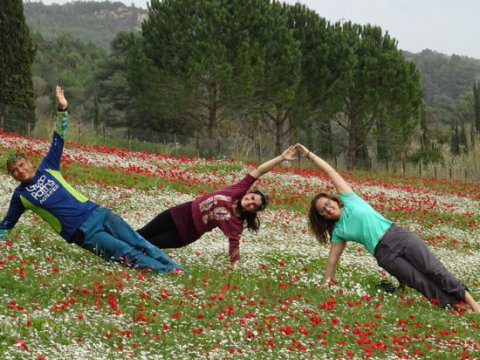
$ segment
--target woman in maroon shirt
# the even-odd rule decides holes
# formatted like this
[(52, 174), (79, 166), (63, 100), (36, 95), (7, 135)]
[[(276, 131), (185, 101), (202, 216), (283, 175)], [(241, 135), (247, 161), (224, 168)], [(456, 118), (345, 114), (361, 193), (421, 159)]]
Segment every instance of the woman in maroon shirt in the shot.
[(269, 171), (284, 160), (295, 160), (295, 149), (292, 145), (280, 155), (262, 164), (248, 174), (240, 181), (232, 185), (202, 196), (192, 201), (175, 206), (164, 211), (142, 228), (136, 231), (144, 238), (159, 248), (177, 248), (185, 246), (199, 239), (203, 234), (212, 230), (218, 226), (229, 240), (229, 253), (232, 264), (240, 259), (239, 245), (240, 237), (245, 227), (253, 231), (258, 231), (260, 223), (257, 215), (258, 211), (264, 210), (267, 205), (267, 197), (259, 190), (248, 192), (251, 185), (261, 176)]

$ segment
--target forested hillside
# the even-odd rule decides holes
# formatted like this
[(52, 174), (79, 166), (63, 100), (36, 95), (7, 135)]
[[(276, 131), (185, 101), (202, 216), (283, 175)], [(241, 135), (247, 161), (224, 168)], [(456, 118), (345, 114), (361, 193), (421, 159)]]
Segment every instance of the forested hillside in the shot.
[(475, 59), (456, 55), (450, 56), (427, 49), (417, 54), (404, 52), (406, 58), (412, 60), (420, 71), (422, 76), (422, 86), (424, 93), (424, 100), (431, 106), (440, 105), (445, 97), (455, 100), (459, 98), (465, 91), (470, 91), (474, 80), (480, 80), (480, 59)]
[(48, 6), (41, 3), (31, 3), (27, 1), (24, 5), (27, 23), (32, 30), (40, 32), (46, 40), (53, 40), (63, 32), (68, 32), (85, 42), (91, 42), (104, 48), (109, 49), (110, 43), (118, 32), (123, 31), (136, 31), (140, 30), (141, 23), (147, 17), (147, 11), (143, 9), (132, 6), (127, 6), (120, 2), (111, 2), (107, 1), (103, 2), (83, 1), (74, 2), (63, 5), (59, 5), (55, 4)]

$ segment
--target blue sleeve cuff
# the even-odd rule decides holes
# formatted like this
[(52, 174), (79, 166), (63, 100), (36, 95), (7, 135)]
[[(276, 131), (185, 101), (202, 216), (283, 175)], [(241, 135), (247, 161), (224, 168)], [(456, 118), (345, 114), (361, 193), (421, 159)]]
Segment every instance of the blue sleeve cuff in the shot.
[(11, 230), (0, 229), (0, 241), (2, 241), (6, 236), (9, 232)]

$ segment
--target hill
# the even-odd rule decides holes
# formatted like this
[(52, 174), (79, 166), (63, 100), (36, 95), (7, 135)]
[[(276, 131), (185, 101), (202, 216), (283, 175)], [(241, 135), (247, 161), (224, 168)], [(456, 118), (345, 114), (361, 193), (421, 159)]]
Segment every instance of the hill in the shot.
[(469, 58), (469, 57), (455, 55), (449, 56), (432, 50), (426, 49), (419, 53), (414, 53), (404, 52), (405, 57), (413, 62), (419, 70), (422, 76), (422, 86), (424, 93), (424, 100), (431, 106), (435, 106), (440, 105), (445, 96), (453, 100), (457, 100), (464, 92), (472, 90), (473, 81), (480, 81), (480, 59)]
[(142, 21), (147, 17), (147, 11), (133, 6), (127, 6), (119, 2), (103, 2), (84, 1), (68, 3), (63, 5), (54, 4), (49, 6), (42, 3), (32, 3), (28, 2), (24, 3), (26, 21), (31, 30), (39, 32), (47, 40), (54, 40), (60, 33), (67, 32), (87, 43), (90, 42), (105, 49), (109, 49), (110, 43), (117, 33), (121, 31), (127, 31), (127, 32), (140, 30)]

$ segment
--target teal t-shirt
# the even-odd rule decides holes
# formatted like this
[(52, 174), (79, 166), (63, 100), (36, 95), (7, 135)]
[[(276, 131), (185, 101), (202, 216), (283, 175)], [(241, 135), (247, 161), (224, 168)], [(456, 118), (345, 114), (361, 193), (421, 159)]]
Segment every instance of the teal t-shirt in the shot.
[(365, 201), (353, 192), (349, 193), (340, 194), (340, 199), (343, 203), (342, 213), (339, 219), (336, 223), (332, 234), (331, 241), (336, 242), (353, 241), (364, 245), (368, 252), (373, 255), (375, 248), (383, 235), (393, 225), (392, 221), (386, 219), (379, 213), (375, 210)]

